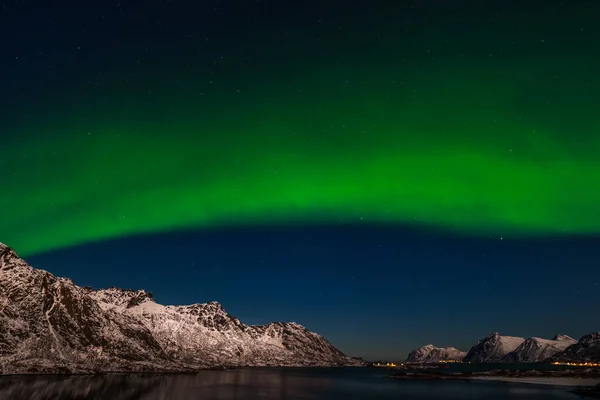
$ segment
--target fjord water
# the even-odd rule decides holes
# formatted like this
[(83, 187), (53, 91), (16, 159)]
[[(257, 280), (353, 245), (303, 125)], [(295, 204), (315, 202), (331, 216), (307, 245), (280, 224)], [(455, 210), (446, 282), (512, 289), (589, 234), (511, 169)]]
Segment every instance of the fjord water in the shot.
[(319, 399), (336, 400), (371, 399), (375, 400), (396, 399), (434, 400), (438, 399), (501, 400), (523, 399), (532, 400), (552, 399), (556, 400), (577, 398), (565, 388), (545, 386), (476, 381), (400, 381), (386, 376), (392, 371), (364, 368), (350, 369), (248, 369), (217, 371), (202, 371), (196, 374), (164, 375), (149, 375), (124, 374), (89, 376), (20, 376), (0, 378), (0, 400), (160, 400), (235, 400), (239, 399), (250, 400), (257, 399), (270, 400)]

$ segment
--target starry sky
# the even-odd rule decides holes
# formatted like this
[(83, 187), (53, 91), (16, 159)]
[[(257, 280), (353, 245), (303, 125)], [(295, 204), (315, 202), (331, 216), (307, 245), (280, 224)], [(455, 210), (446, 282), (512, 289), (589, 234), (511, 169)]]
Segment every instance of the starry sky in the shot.
[(233, 314), (249, 324), (292, 319), (323, 335), (352, 356), (400, 358), (413, 348), (430, 343), (467, 349), (478, 339), (494, 331), (509, 335), (547, 337), (562, 332), (577, 337), (600, 328), (592, 317), (599, 307), (600, 211), (600, 50), (599, 3), (591, 1), (444, 1), (440, 0), (324, 2), (309, 0), (300, 3), (232, 0), (63, 1), (60, 7), (40, 0), (2, 0), (0, 15), (0, 55), (2, 128), (0, 132), (0, 239), (36, 266), (92, 287), (118, 286), (151, 290), (160, 303), (181, 304), (218, 300)]

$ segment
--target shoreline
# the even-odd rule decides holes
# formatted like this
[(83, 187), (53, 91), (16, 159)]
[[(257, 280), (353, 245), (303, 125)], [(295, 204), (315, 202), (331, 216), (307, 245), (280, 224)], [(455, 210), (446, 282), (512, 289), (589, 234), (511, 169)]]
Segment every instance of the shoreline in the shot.
[(507, 383), (530, 384), (537, 385), (558, 386), (575, 388), (576, 387), (595, 387), (600, 384), (600, 378), (567, 377), (514, 377), (492, 376), (476, 376), (474, 377), (465, 377), (464, 380), (469, 380), (486, 381)]
[(121, 371), (117, 370), (113, 371), (91, 371), (87, 372), (83, 371), (79, 372), (33, 372), (11, 373), (0, 373), (0, 379), (12, 377), (29, 377), (33, 376), (42, 377), (85, 377), (108, 376), (135, 375), (151, 375), (155, 376), (170, 375), (192, 375), (204, 372), (224, 372), (244, 370), (267, 370), (284, 369), (288, 370), (315, 369), (335, 369), (358, 368), (366, 368), (362, 366), (303, 366), (292, 366), (288, 365), (276, 366), (271, 365), (269, 366), (217, 366), (192, 369), (172, 370), (143, 370)]
[(599, 394), (600, 390), (600, 370), (588, 368), (580, 370), (545, 371), (535, 370), (504, 370), (500, 369), (482, 372), (447, 372), (434, 369), (426, 370), (412, 370), (398, 372), (390, 377), (400, 380), (419, 380), (436, 381), (457, 380), (482, 381), (508, 383), (527, 384), (566, 387), (579, 390), (583, 390), (587, 393), (595, 395)]

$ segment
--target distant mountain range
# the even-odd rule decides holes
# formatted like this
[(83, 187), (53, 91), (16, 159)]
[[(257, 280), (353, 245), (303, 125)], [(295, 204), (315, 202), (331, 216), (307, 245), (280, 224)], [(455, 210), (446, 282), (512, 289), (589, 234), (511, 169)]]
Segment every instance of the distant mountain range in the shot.
[(457, 360), (466, 362), (483, 363), (526, 362), (600, 362), (600, 331), (585, 336), (578, 341), (567, 335), (557, 335), (551, 339), (545, 339), (534, 337), (526, 339), (521, 337), (502, 336), (497, 333), (493, 333), (475, 343), (467, 353), (459, 351), (453, 347), (445, 348), (437, 348), (432, 345), (424, 346), (409, 353), (406, 361), (422, 363), (449, 360)]
[(543, 361), (557, 354), (562, 352), (568, 347), (577, 343), (575, 339), (566, 335), (557, 335), (549, 340), (535, 337), (527, 339), (513, 351), (507, 354), (503, 360), (507, 362), (534, 362)]
[(442, 361), (458, 361), (463, 360), (467, 353), (459, 350), (453, 347), (439, 348), (430, 344), (425, 346), (424, 346), (410, 352), (407, 358), (406, 362), (425, 363), (430, 363)]
[(567, 362), (589, 362), (600, 363), (600, 331), (594, 332), (584, 336), (576, 343), (568, 347), (563, 351), (552, 356), (548, 361)]
[(70, 279), (56, 277), (48, 272), (31, 267), (10, 248), (0, 243), (0, 373), (69, 373), (76, 372), (183, 371), (222, 366), (326, 366), (359, 365), (360, 361), (347, 357), (324, 338), (295, 323), (273, 323), (265, 325), (246, 325), (226, 312), (220, 304), (215, 302), (185, 306), (164, 306), (155, 302), (151, 293), (117, 288), (98, 290), (77, 286)]
[(507, 355), (516, 350), (524, 343), (525, 339), (520, 337), (502, 336), (497, 333), (494, 333), (479, 341), (470, 349), (465, 358), (464, 361), (469, 362), (502, 362)]

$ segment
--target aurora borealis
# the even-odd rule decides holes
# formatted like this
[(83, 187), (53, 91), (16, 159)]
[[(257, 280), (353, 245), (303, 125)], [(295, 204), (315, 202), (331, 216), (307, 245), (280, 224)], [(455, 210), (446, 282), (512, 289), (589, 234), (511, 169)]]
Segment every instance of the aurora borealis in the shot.
[[(446, 33), (438, 38), (416, 37), (407, 50), (400, 30), (369, 51), (370, 62), (350, 59), (351, 39), (334, 55), (324, 61), (313, 54), (284, 54), (280, 68), (253, 58), (232, 44), (222, 44), (222, 53), (235, 60), (215, 61), (226, 64), (220, 71), (182, 67), (187, 47), (164, 68), (143, 60), (148, 67), (137, 67), (145, 77), (131, 90), (120, 89), (124, 81), (136, 80), (130, 65), (106, 73), (105, 88), (81, 88), (81, 82), (66, 80), (51, 114), (12, 125), (2, 168), (4, 194), (0, 206), (12, 211), (0, 221), (4, 238), (25, 254), (139, 233), (228, 224), (307, 222), (353, 223), (358, 222), (424, 225), (484, 235), (554, 235), (599, 233), (600, 214), (595, 211), (600, 201), (600, 118), (592, 111), (597, 105), (598, 77), (589, 75), (591, 57), (569, 58), (569, 45), (585, 43), (587, 36), (578, 31), (566, 39), (557, 32), (532, 31), (518, 42), (489, 27), (489, 47), (483, 55), (481, 40), (468, 44), (466, 33)], [(305, 53), (316, 53), (322, 42), (303, 40)], [(213, 58), (193, 55), (200, 66)], [(269, 55), (286, 37), (261, 52)], [(568, 53), (555, 61), (557, 50)]]
[[(274, 123), (253, 117), (239, 121), (196, 124), (189, 122), (140, 127), (136, 134), (118, 126), (93, 128), (93, 133), (67, 134), (14, 147), (7, 161), (13, 172), (4, 182), (9, 195), (2, 198), (2, 208), (12, 211), (2, 220), (3, 231), (12, 232), (8, 238), (28, 253), (94, 240), (187, 227), (219, 226), (224, 223), (280, 222), (299, 221), (400, 223), (423, 224), (486, 235), (500, 233), (506, 235), (597, 233), (600, 228), (600, 215), (594, 211), (600, 202), (600, 163), (596, 160), (598, 145), (593, 142), (569, 152), (560, 137), (547, 133), (522, 137), (527, 128), (517, 120), (486, 128), (489, 135), (497, 134), (500, 139), (461, 134), (461, 129), (483, 131), (495, 115), (472, 119), (469, 127), (463, 127), (467, 114), (459, 111), (441, 121), (427, 122), (423, 111), (399, 116), (383, 115), (370, 129), (357, 117), (343, 117), (344, 108), (304, 126), (294, 121), (293, 110), (280, 110)], [(324, 130), (329, 125), (335, 130), (322, 141), (308, 129)], [(438, 134), (444, 125), (460, 127)], [(348, 133), (343, 135), (341, 121), (348, 125)], [(35, 228), (30, 231), (18, 228), (24, 224)], [(24, 153), (30, 162), (19, 162)], [(209, 138), (200, 134), (208, 130)], [(419, 115), (411, 122), (410, 115)]]
[(59, 10), (46, 4), (30, 16), (25, 5), (8, 2), (3, 11), (0, 35), (13, 38), (21, 26), (36, 26), (13, 42), (2, 43), (2, 75), (6, 78), (0, 97), (4, 112), (0, 146), (0, 240), (14, 247), (21, 255), (30, 256), (106, 241), (134, 238), (141, 234), (166, 235), (184, 230), (246, 227), (341, 226), (421, 227), (477, 239), (554, 240), (600, 235), (600, 57), (598, 49), (597, 5), (576, 1), (568, 6), (550, 0), (543, 9), (506, 0), (489, 7), (462, 0), (453, 6), (415, 1), (393, 5), (375, 1), (344, 5), (307, 3), (290, 12), (286, 7), (266, 2), (180, 2), (174, 0), (137, 5), (123, 0), (116, 6), (96, 1)]

